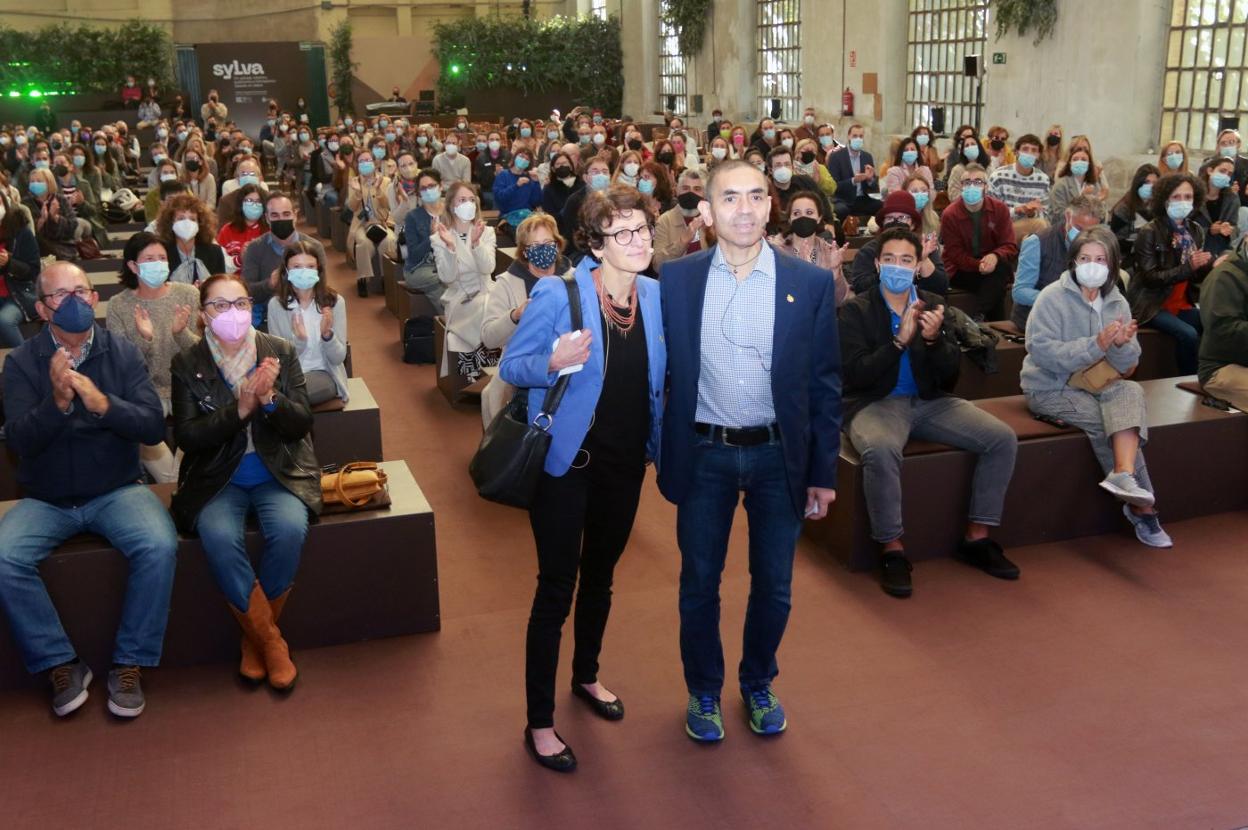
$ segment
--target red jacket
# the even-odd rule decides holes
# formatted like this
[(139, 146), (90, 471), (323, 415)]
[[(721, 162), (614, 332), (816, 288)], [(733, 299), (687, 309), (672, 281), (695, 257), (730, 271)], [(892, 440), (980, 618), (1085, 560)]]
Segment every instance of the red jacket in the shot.
[[(978, 271), (980, 259), (972, 255), (972, 219), (962, 200), (958, 199), (949, 205), (941, 215), (940, 236), (943, 247), (942, 256), (948, 273)], [(1001, 262), (1012, 268), (1016, 265), (1019, 249), (1015, 239), (1010, 210), (1003, 202), (986, 195), (981, 210), (984, 220), (981, 232), (981, 251), (983, 255), (996, 254)]]

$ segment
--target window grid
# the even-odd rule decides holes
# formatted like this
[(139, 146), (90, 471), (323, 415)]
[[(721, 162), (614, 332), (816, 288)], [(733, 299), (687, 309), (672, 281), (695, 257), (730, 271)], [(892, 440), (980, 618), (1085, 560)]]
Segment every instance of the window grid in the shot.
[(989, 17), (989, 0), (909, 0), (906, 94), (908, 124), (931, 124), (932, 107), (945, 107), (945, 131), (951, 132), (962, 124), (979, 124), (981, 112), (976, 105), (976, 79), (964, 76), (964, 57), (977, 54), (985, 58)]
[(1248, 34), (1248, 0), (1173, 0), (1165, 72), (1160, 143), (1176, 140), (1183, 142), (1189, 151), (1211, 151), (1215, 149), (1219, 120), (1222, 115), (1237, 115), (1248, 110), (1248, 59), (1245, 53), (1245, 41)]
[(780, 121), (799, 122), (802, 109), (801, 95), (800, 46), (800, 0), (756, 0), (757, 91), (760, 117), (771, 116), (771, 103), (774, 98), (780, 101)]
[(608, 19), (607, 6), (607, 0), (591, 0), (590, 7), (590, 14), (603, 20)]
[[(669, 1), (663, 0), (660, 5), (659, 26), (660, 51), (659, 58), (659, 79), (660, 105), (665, 111), (670, 110), (674, 115), (684, 116), (688, 115), (688, 105), (686, 71), (686, 60), (680, 50), (677, 30), (666, 21), (665, 17)], [(669, 98), (673, 99), (674, 106), (669, 106)]]

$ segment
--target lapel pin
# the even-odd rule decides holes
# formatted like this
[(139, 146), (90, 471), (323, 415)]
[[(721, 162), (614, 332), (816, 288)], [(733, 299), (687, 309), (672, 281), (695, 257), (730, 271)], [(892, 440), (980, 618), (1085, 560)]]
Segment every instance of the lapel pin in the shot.
[(793, 295), (787, 293), (786, 298), (787, 302), (792, 303), (796, 302), (795, 301)]

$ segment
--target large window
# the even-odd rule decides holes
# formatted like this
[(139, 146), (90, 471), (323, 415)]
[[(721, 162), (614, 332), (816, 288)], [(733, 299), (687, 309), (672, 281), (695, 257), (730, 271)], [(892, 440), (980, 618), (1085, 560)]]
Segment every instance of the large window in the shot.
[(756, 0), (757, 91), (760, 117), (772, 116), (773, 101), (779, 101), (779, 120), (799, 122), (802, 108), (801, 99), (800, 44), (800, 0)]
[(668, 4), (668, 0), (663, 0), (660, 4), (659, 27), (660, 50), (659, 55), (659, 77), (660, 107), (677, 115), (684, 116), (688, 114), (688, 107), (685, 57), (680, 52), (677, 30), (668, 24), (664, 17)]
[(980, 112), (976, 102), (976, 79), (964, 76), (964, 57), (976, 54), (985, 59), (989, 9), (988, 0), (909, 0), (907, 74), (907, 125), (933, 124), (933, 108), (944, 108), (944, 131), (951, 132), (963, 124), (979, 125)]
[(1220, 115), (1232, 116), (1248, 110), (1248, 62), (1245, 55), (1245, 36), (1248, 31), (1248, 0), (1173, 0), (1166, 64), (1160, 142), (1179, 140), (1191, 150), (1212, 151), (1215, 147)]
[(606, 20), (608, 16), (607, 9), (607, 0), (591, 0), (590, 7), (590, 14), (604, 20)]

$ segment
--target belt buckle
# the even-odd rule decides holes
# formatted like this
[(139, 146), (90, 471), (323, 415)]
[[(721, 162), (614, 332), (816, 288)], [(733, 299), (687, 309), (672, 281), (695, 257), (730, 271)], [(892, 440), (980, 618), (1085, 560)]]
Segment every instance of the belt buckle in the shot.
[(722, 444), (727, 447), (734, 448), (739, 448), (744, 445), (737, 444), (730, 441), (728, 435), (730, 431), (730, 428), (721, 426), (719, 427), (720, 433), (720, 439)]

